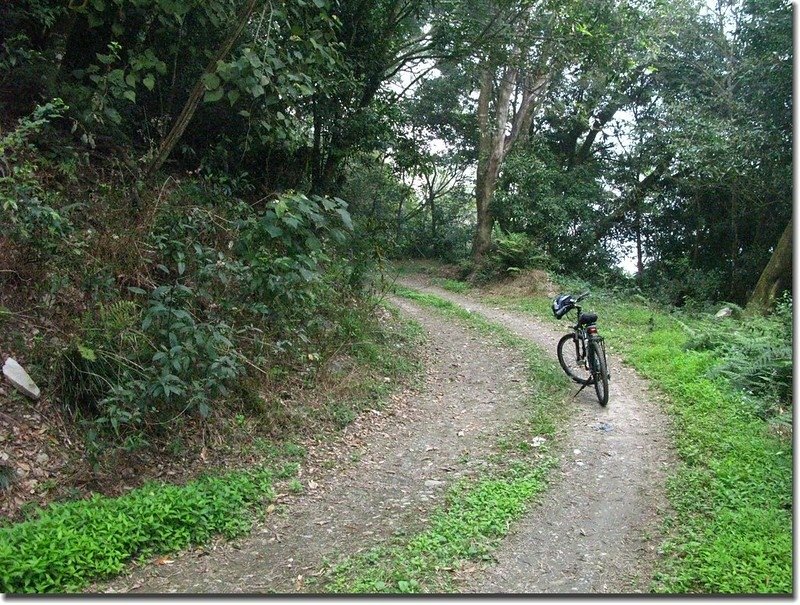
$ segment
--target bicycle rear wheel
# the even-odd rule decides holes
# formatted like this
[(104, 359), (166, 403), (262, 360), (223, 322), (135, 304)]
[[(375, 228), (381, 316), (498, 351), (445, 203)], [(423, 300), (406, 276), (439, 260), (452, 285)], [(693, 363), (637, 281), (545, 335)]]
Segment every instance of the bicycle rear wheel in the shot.
[(594, 374), (592, 379), (597, 397), (601, 406), (607, 406), (609, 396), (608, 389), (608, 376), (606, 360), (602, 350), (598, 344), (590, 341), (589, 346), (590, 365)]
[(578, 384), (587, 385), (592, 379), (592, 373), (586, 368), (585, 352), (581, 350), (581, 344), (578, 338), (573, 334), (566, 334), (560, 340), (557, 347), (557, 357), (562, 368), (569, 377)]

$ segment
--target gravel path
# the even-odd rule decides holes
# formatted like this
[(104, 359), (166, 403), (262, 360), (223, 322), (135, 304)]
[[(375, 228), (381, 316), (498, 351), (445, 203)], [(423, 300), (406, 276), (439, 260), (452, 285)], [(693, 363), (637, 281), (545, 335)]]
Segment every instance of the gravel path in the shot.
[[(495, 553), (497, 563), (474, 577), (464, 588), (465, 592), (496, 593), (626, 593), (647, 591), (657, 553), (661, 520), (668, 506), (664, 491), (665, 479), (675, 460), (669, 439), (668, 421), (645, 382), (615, 356), (608, 354), (611, 375), (609, 404), (605, 409), (600, 407), (591, 388), (584, 389), (574, 400), (579, 409), (571, 418), (556, 479), (541, 502), (527, 514)], [(529, 339), (554, 355), (558, 340), (569, 328), (557, 332), (548, 324), (512, 311), (500, 310), (471, 298), (432, 286), (422, 278), (400, 279), (403, 285), (435, 294), (504, 326), (522, 338)]]
[[(492, 344), (487, 339), (409, 301), (397, 298), (393, 302), (428, 331), (427, 370), (423, 386), (397, 394), (384, 411), (366, 411), (336, 439), (308, 445), (309, 455), (299, 477), (306, 490), (300, 495), (284, 494), (247, 538), (177, 555), (139, 567), (107, 584), (93, 586), (91, 592), (170, 593), (294, 593), (315, 591), (315, 577), (326, 564), (385, 541), (394, 534), (420, 529), (448, 486), (459, 477), (478, 473), (491, 447), (509, 426), (525, 416), (523, 402), (532, 386), (526, 382), (525, 362), (519, 352)], [(588, 388), (570, 403), (578, 408), (565, 428), (564, 447), (550, 489), (516, 526), (495, 552), (495, 561), (459, 577), (461, 593), (626, 593), (647, 591), (655, 558), (660, 520), (666, 505), (663, 486), (672, 458), (669, 448), (667, 422), (643, 381), (610, 354), (611, 381), (609, 407), (602, 409)], [(423, 278), (403, 279), (405, 285), (433, 293), (477, 312), (553, 352), (560, 333), (533, 319), (430, 286)]]
[(523, 402), (526, 397), (525, 361), (517, 351), (487, 343), (483, 337), (401, 298), (393, 301), (406, 315), (418, 321), (428, 333), (428, 371), (421, 389), (400, 394), (384, 412), (371, 411), (348, 427), (339, 440), (312, 445), (300, 479), (308, 491), (302, 496), (282, 496), (287, 514), (272, 513), (246, 539), (158, 560), (104, 586), (94, 586), (92, 591), (146, 593), (285, 593), (314, 591), (314, 584), (308, 582), (327, 560), (333, 562), (388, 539), (396, 532), (410, 532), (423, 527), (429, 512), (456, 478), (479, 472), (483, 460), (506, 427), (526, 415)]

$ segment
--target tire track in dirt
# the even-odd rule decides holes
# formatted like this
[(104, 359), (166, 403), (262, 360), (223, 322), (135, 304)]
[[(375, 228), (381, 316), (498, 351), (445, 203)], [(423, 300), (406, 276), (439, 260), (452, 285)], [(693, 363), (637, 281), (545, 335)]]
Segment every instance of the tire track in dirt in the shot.
[[(476, 572), (461, 587), (462, 592), (495, 593), (647, 593), (658, 554), (660, 524), (668, 505), (665, 494), (665, 480), (675, 462), (668, 420), (645, 382), (613, 354), (608, 354), (611, 375), (609, 404), (605, 409), (600, 407), (591, 389), (586, 388), (573, 400), (578, 409), (569, 419), (559, 466), (545, 495), (512, 530), (494, 554), (496, 563)], [(560, 332), (532, 317), (492, 307), (471, 297), (453, 293), (431, 285), (423, 277), (406, 277), (398, 280), (402, 285), (439, 296), (505, 327), (517, 335), (536, 343), (555, 357), (556, 344), (567, 328)]]
[[(406, 300), (393, 300), (406, 315), (419, 322), (427, 332), (427, 375), (421, 388), (403, 392), (382, 411), (368, 411), (338, 437), (316, 445), (308, 443), (309, 455), (299, 478), (309, 490), (304, 495), (284, 497), (288, 512), (283, 515), (271, 513), (246, 538), (169, 557), (169, 564), (136, 566), (127, 575), (102, 586), (93, 586), (91, 592), (172, 593), (275, 593), (313, 592), (317, 587), (308, 580), (329, 561), (333, 562), (387, 540), (396, 532), (410, 533), (422, 529), (432, 508), (440, 502), (447, 486), (460, 477), (477, 474), (497, 440), (511, 424), (526, 416), (525, 401), (531, 388), (526, 379), (526, 361), (518, 351), (492, 344), (483, 336)], [(336, 462), (331, 469), (324, 462)]]

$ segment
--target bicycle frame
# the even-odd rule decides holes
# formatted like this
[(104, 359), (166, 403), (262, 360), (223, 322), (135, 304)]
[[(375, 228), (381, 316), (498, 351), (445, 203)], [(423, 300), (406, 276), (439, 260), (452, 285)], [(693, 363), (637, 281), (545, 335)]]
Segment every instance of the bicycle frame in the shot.
[(588, 326), (582, 326), (580, 322), (581, 311), (581, 307), (577, 306), (575, 307), (577, 318), (576, 324), (572, 328), (576, 338), (576, 361), (582, 361), (587, 370), (590, 369), (587, 360), (587, 347), (588, 337), (587, 330)]
[(606, 358), (604, 339), (597, 331), (596, 323), (581, 325), (580, 320), (582, 310), (580, 306), (575, 306), (577, 318), (576, 324), (572, 328), (575, 334), (576, 340), (576, 349), (577, 361), (583, 362), (585, 368), (593, 373), (593, 377), (599, 369), (594, 367), (594, 357), (587, 354), (588, 350), (588, 344), (590, 342), (598, 347), (604, 359)]

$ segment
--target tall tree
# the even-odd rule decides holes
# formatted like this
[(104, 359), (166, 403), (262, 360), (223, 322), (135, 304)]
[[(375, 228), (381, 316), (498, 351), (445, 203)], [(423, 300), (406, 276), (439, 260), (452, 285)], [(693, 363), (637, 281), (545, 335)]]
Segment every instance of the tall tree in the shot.
[(792, 274), (793, 229), (791, 219), (785, 229), (755, 287), (754, 291), (747, 304), (746, 311), (752, 313), (766, 313), (773, 307), (777, 295), (783, 290), (791, 287)]
[[(491, 247), (491, 238), (494, 219), (491, 207), (501, 168), (507, 156), (519, 139), (527, 133), (536, 102), (549, 80), (549, 75), (545, 73), (524, 73), (519, 66), (509, 65), (502, 69), (499, 81), (495, 81), (495, 69), (491, 57), (487, 57), (482, 66), (477, 111), (477, 123), (480, 135), (475, 189), (477, 220), (472, 250), (474, 262), (477, 266)], [(523, 40), (519, 39), (514, 54), (515, 60), (519, 57)], [(516, 93), (516, 102), (512, 108), (512, 93)]]

